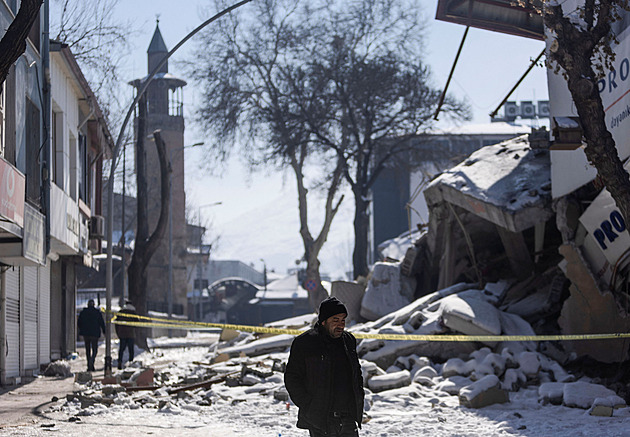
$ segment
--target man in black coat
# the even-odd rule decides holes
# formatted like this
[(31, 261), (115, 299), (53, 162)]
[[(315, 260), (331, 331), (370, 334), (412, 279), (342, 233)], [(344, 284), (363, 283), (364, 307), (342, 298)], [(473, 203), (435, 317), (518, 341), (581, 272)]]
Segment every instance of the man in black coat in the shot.
[(95, 371), (94, 363), (98, 348), (98, 342), (101, 332), (105, 333), (105, 324), (100, 310), (95, 307), (95, 303), (93, 299), (88, 300), (88, 306), (82, 310), (79, 316), (77, 324), (78, 325), (79, 335), (83, 336), (86, 352), (88, 371)]
[[(127, 349), (130, 362), (134, 360), (135, 327), (133, 325), (117, 324), (115, 326), (116, 333), (119, 338), (118, 370), (123, 368), (123, 358), (125, 349)], [(138, 318), (132, 315), (137, 315), (137, 313), (131, 301), (126, 301), (126, 302), (122, 309), (120, 310), (116, 319), (117, 321), (132, 322), (139, 322)], [(126, 316), (123, 314), (129, 314), (133, 317)]]
[(284, 378), (286, 388), (293, 402), (299, 407), (297, 427), (309, 430), (311, 437), (332, 436), (357, 436), (362, 420), (364, 399), (363, 380), (356, 350), (356, 338), (351, 334), (344, 330), (347, 310), (344, 304), (333, 296), (324, 300), (320, 305), (318, 321), (313, 328), (297, 337), (292, 344)]

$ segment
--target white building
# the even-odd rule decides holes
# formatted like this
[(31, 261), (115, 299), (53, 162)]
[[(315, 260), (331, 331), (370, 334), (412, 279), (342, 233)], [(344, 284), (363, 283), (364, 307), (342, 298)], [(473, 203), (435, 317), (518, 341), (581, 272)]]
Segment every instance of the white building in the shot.
[[(100, 213), (100, 192), (102, 161), (111, 141), (95, 99), (68, 48), (48, 41), (48, 0), (44, 3), (28, 38), (25, 52), (12, 67), (8, 78), (1, 86), (0, 113), (0, 385), (11, 384), (38, 373), (43, 365), (76, 350), (75, 311), (74, 295), (76, 287), (74, 268), (76, 264), (91, 264), (90, 241), (100, 233), (91, 231), (98, 231), (100, 220), (94, 216)], [(18, 0), (1, 0), (0, 5), (0, 33), (8, 28), (19, 8)], [(92, 243), (92, 248), (98, 250), (100, 243)]]

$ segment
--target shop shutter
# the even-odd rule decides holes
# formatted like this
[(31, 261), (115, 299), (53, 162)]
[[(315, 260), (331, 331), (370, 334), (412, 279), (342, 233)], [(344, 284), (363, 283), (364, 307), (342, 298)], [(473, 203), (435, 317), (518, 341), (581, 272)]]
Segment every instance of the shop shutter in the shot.
[(19, 269), (16, 267), (8, 269), (5, 273), (6, 303), (5, 321), (6, 331), (5, 343), (6, 351), (6, 366), (5, 377), (11, 378), (20, 376), (20, 304)]
[(50, 285), (51, 281), (50, 274), (50, 269), (51, 263), (48, 259), (46, 266), (40, 267), (39, 270), (39, 295), (38, 306), (39, 312), (38, 316), (39, 340), (39, 364), (45, 364), (49, 363), (51, 354), (50, 349), (50, 315), (51, 302)]
[(24, 371), (30, 371), (39, 369), (38, 360), (38, 338), (39, 334), (38, 323), (38, 267), (23, 267), (23, 273), (24, 283), (23, 287), (24, 293), (23, 307), (24, 315), (24, 331), (23, 335), (24, 343)]

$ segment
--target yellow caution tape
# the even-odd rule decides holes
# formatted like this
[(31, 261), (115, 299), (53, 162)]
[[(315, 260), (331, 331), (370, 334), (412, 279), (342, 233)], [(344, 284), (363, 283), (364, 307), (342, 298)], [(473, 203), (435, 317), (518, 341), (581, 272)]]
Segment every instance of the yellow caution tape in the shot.
[[(489, 342), (542, 341), (572, 341), (595, 340), (622, 339), (630, 338), (630, 333), (592, 334), (540, 335), (431, 335), (409, 334), (382, 334), (351, 332), (357, 339), (372, 339), (429, 342)], [(129, 314), (125, 313), (124, 318), (135, 318), (139, 320), (145, 320), (149, 322), (116, 320), (119, 314), (115, 312), (111, 322), (115, 324), (143, 327), (163, 327), (171, 329), (193, 329), (197, 330), (207, 328), (229, 329), (246, 332), (273, 334), (301, 335), (305, 330), (294, 329), (276, 328), (258, 326), (212, 323), (160, 318)]]

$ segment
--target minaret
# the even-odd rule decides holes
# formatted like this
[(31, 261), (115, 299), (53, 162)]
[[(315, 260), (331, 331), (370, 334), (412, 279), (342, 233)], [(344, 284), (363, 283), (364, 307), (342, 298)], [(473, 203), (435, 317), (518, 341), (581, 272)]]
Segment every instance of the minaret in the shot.
[[(173, 314), (187, 314), (186, 248), (185, 192), (184, 187), (184, 149), (183, 88), (187, 82), (168, 73), (168, 60), (158, 71), (146, 90), (148, 112), (146, 134), (150, 135), (154, 130), (159, 129), (167, 148), (167, 158), (170, 162), (172, 171), (171, 176), (173, 259)], [(151, 259), (147, 272), (147, 299), (148, 309), (167, 313), (168, 303), (168, 285), (169, 246), (168, 230), (161, 245)], [(153, 231), (157, 223), (161, 204), (159, 163), (154, 142), (145, 141), (147, 172), (149, 231)], [(148, 74), (167, 56), (168, 50), (161, 34), (158, 21), (148, 51)], [(130, 83), (139, 90), (147, 77), (135, 80)]]

